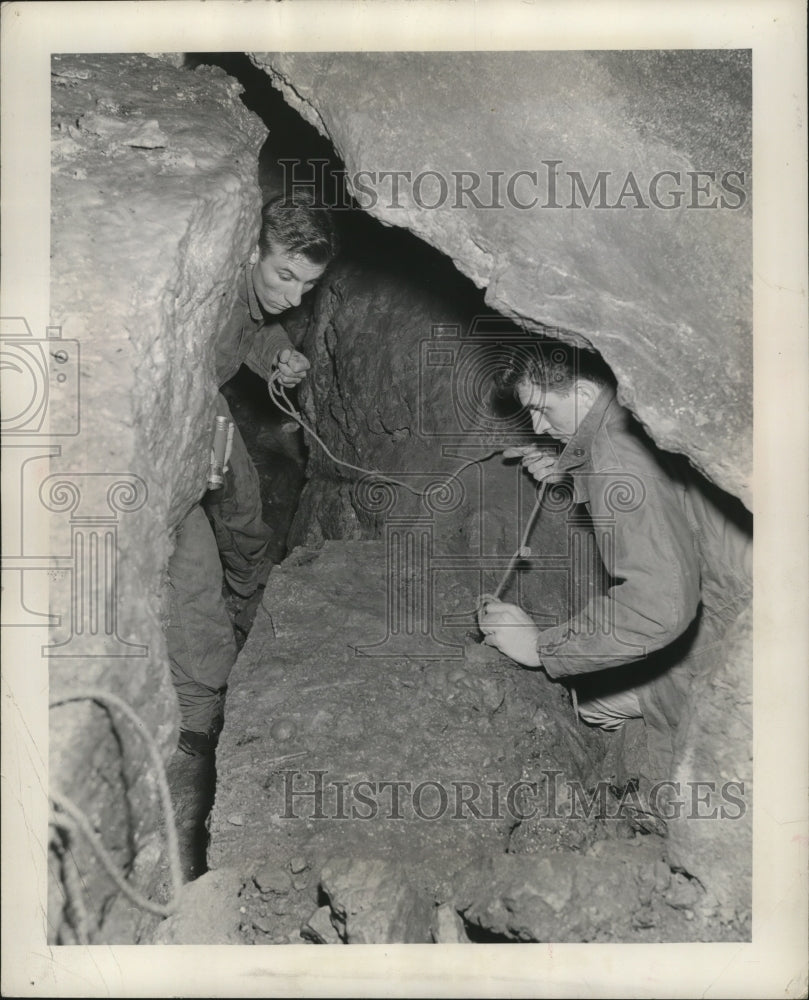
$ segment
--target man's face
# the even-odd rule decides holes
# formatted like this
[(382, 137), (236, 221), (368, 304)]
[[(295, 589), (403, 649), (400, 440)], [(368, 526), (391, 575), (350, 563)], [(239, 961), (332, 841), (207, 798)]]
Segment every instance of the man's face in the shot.
[(580, 382), (565, 395), (552, 390), (544, 390), (538, 385), (526, 380), (518, 385), (517, 390), (520, 403), (530, 411), (534, 432), (539, 435), (545, 434), (567, 443), (575, 433), (580, 423), (592, 406), (592, 392), (585, 391), (584, 384)]
[(254, 264), (252, 274), (253, 286), (258, 300), (264, 310), (271, 315), (277, 315), (300, 303), (303, 295), (314, 286), (325, 270), (326, 265), (314, 264), (302, 256), (291, 254), (281, 248), (273, 247), (273, 252)]

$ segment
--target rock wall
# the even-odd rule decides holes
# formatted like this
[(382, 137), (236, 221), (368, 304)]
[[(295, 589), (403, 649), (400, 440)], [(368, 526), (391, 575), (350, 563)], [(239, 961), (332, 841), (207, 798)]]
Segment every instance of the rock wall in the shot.
[[(254, 244), (260, 198), (256, 180), (258, 149), (267, 130), (239, 103), (239, 85), (218, 69), (184, 70), (172, 62), (141, 55), (66, 55), (53, 57), (51, 323), (60, 330), (69, 357), (63, 368), (77, 382), (80, 424), (51, 460), (50, 479), (28, 485), (53, 513), (50, 551), (65, 557), (52, 574), (52, 612), (60, 616), (51, 638), (50, 690), (56, 700), (87, 686), (114, 692), (139, 712), (163, 752), (173, 746), (178, 718), (161, 629), (161, 596), (173, 529), (205, 487), (215, 383), (209, 344), (226, 315), (238, 269)], [(154, 777), (141, 738), (119, 712), (83, 700), (51, 710), (50, 785), (77, 802), (122, 869), (132, 871), (135, 883), (160, 889), (162, 840)], [(70, 845), (81, 875), (85, 931), (96, 941), (132, 940), (140, 915), (124, 900), (79, 835)], [(49, 930), (52, 941), (70, 941), (77, 921), (77, 900), (65, 901), (63, 864), (52, 855)]]
[(714, 652), (714, 663), (694, 695), (682, 739), (685, 750), (674, 778), (683, 789), (682, 809), (669, 823), (669, 858), (673, 864), (684, 869), (710, 890), (710, 902), (724, 923), (736, 922), (747, 936), (751, 935), (752, 885), (753, 802), (752, 663), (752, 608), (748, 608), (727, 632), (722, 647)]
[[(558, 327), (565, 339), (588, 342), (601, 352), (620, 380), (622, 397), (662, 448), (685, 453), (712, 480), (750, 505), (752, 398), (750, 53), (745, 51), (684, 51), (590, 52), (257, 54), (251, 57), (309, 123), (331, 139), (345, 164), (349, 185), (363, 207), (387, 223), (407, 228), (448, 255), (486, 294), (487, 304), (531, 329)], [(475, 183), (463, 171), (476, 172), (482, 180), (473, 197), (459, 190)], [(397, 179), (398, 197), (390, 171), (410, 172)]]

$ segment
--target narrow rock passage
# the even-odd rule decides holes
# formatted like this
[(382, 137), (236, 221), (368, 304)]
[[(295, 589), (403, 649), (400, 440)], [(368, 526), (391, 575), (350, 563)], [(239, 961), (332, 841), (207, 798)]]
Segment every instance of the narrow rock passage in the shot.
[[(303, 455), (299, 433), (291, 434), (283, 427), (282, 415), (273, 409), (267, 396), (266, 385), (245, 367), (224, 388), (231, 411), (245, 440), (258, 473), (262, 489), (264, 521), (273, 529), (270, 554), (274, 562), (281, 562), (286, 552), (286, 537), (303, 482)], [(213, 802), (216, 779), (215, 759), (211, 758), (191, 758), (177, 750), (167, 764), (167, 774), (176, 816), (183, 874), (190, 881), (207, 871), (206, 855), (208, 843), (207, 819)], [(251, 601), (240, 597), (224, 585), (223, 592), (239, 646), (243, 646), (252, 626), (261, 594)]]

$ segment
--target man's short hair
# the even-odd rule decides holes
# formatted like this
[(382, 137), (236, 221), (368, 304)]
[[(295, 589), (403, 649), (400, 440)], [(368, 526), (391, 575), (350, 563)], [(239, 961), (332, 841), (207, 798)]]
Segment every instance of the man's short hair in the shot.
[(301, 256), (314, 265), (328, 264), (338, 251), (338, 238), (330, 210), (318, 206), (313, 196), (307, 192), (299, 192), (292, 195), (280, 195), (267, 200), (262, 209), (262, 219), (258, 243), (261, 259), (278, 250), (294, 256)]
[(534, 383), (544, 391), (554, 391), (564, 396), (570, 393), (579, 379), (586, 379), (600, 388), (616, 385), (613, 374), (597, 352), (578, 348), (562, 342), (537, 339), (537, 344), (522, 344), (501, 345), (498, 350), (493, 380), (496, 395), (503, 398), (516, 396), (518, 386), (526, 382)]

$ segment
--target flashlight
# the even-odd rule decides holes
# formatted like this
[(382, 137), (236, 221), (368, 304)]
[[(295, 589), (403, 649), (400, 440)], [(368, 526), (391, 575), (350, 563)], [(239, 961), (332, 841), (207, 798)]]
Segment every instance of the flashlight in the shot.
[(215, 420), (214, 434), (208, 478), (208, 489), (218, 489), (224, 484), (224, 468), (226, 460), (226, 453), (228, 438), (228, 429), (229, 421), (227, 417), (217, 416)]

